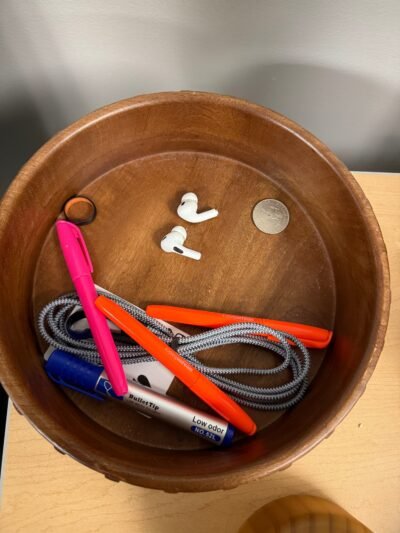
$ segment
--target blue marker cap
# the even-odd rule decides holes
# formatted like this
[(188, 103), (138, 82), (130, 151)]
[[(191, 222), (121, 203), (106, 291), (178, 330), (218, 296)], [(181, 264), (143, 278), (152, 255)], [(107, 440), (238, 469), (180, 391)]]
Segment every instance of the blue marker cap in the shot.
[(51, 354), (45, 365), (45, 369), (50, 378), (57, 383), (78, 391), (97, 399), (104, 399), (102, 395), (96, 394), (95, 390), (100, 376), (103, 371), (103, 367), (94, 365), (61, 350), (56, 349)]
[(221, 444), (221, 446), (226, 447), (231, 445), (235, 434), (235, 430), (231, 424), (228, 424), (227, 430), (223, 440)]

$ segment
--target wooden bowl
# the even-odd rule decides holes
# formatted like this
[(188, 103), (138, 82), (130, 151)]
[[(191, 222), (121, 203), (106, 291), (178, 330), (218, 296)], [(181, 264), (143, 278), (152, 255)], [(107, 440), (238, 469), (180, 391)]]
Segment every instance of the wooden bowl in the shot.
[[(229, 488), (285, 468), (330, 434), (362, 394), (383, 346), (390, 300), (387, 255), (380, 231), (368, 201), (347, 169), (323, 144), (293, 122), (269, 110), (238, 99), (206, 93), (180, 92), (146, 95), (119, 102), (88, 115), (54, 137), (22, 168), (3, 200), (0, 217), (0, 254), (2, 265), (0, 292), (1, 380), (18, 410), (59, 450), (113, 479), (168, 491), (199, 491)], [(137, 304), (164, 303), (296, 321), (334, 329), (334, 340), (326, 351), (312, 350), (312, 383), (302, 403), (285, 413), (252, 412), (260, 430), (254, 438), (239, 438), (229, 450), (214, 449), (190, 435), (110, 402), (99, 402), (61, 389), (49, 381), (43, 369), (43, 348), (35, 332), (37, 311), (50, 299), (72, 289), (54, 233), (54, 223), (67, 197), (80, 193), (94, 200), (98, 211), (95, 221), (83, 229), (94, 263), (95, 282)], [(175, 211), (183, 192), (196, 191), (202, 207), (217, 207), (222, 215), (206, 223), (189, 226), (187, 245), (204, 253), (199, 263), (159, 250), (160, 238), (180, 221)], [(251, 216), (254, 205), (263, 198), (275, 198), (284, 202), (291, 213), (288, 229), (277, 235), (262, 234), (254, 225)], [(204, 359), (217, 365), (267, 365), (269, 356), (255, 348), (242, 346), (205, 353)], [(176, 383), (171, 393), (191, 403), (194, 398)]]

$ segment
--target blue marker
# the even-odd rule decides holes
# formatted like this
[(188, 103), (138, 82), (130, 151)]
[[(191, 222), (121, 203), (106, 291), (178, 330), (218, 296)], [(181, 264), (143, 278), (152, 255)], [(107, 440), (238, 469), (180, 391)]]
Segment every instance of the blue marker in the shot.
[(49, 357), (45, 364), (45, 369), (50, 378), (57, 383), (100, 400), (109, 399), (126, 402), (138, 411), (149, 416), (161, 419), (169, 423), (192, 433), (218, 446), (229, 446), (232, 442), (234, 435), (234, 428), (225, 421), (212, 415), (185, 405), (168, 396), (157, 393), (148, 388), (135, 383), (128, 383), (128, 393), (123, 396), (116, 396), (102, 367), (91, 364), (61, 350), (54, 350)]

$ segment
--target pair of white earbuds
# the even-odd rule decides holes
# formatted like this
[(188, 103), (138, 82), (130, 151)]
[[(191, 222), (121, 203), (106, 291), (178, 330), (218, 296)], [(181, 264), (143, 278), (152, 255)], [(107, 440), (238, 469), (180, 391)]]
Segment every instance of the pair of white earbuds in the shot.
[[(196, 260), (200, 260), (201, 256), (200, 252), (188, 248), (183, 245), (187, 237), (187, 232), (183, 226), (176, 226), (162, 239), (161, 244), (162, 250), (168, 253), (176, 253)], [(198, 198), (196, 194), (190, 192), (183, 195), (177, 210), (177, 214), (183, 219), (192, 223), (198, 223), (217, 217), (219, 213), (216, 209), (211, 209), (207, 211), (200, 213), (197, 212), (198, 206)]]

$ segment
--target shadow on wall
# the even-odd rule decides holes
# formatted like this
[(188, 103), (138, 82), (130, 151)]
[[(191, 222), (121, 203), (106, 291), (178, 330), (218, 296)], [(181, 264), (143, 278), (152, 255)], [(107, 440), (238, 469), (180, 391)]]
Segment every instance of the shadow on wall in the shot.
[(0, 109), (0, 140), (1, 150), (0, 163), (1, 167), (0, 188), (0, 198), (14, 177), (18, 172), (20, 168), (41, 145), (47, 140), (48, 136), (38, 113), (36, 109), (28, 99), (22, 100), (16, 99), (9, 107)]
[[(0, 153), (0, 198), (25, 162), (57, 131), (67, 125), (63, 108), (47, 71), (46, 58), (40, 56), (31, 37), (12, 8), (4, 3), (0, 3), (0, 17), (4, 20), (0, 42), (0, 63), (5, 89), (0, 102), (0, 140), (2, 149)], [(55, 43), (49, 37), (49, 54), (55, 64), (63, 64)], [(75, 96), (73, 89), (69, 80), (68, 72), (59, 72), (60, 77), (63, 81), (64, 90)], [(20, 47), (18, 51), (8, 36), (17, 34)], [(34, 3), (30, 7), (30, 14), (39, 20)], [(41, 24), (42, 35), (48, 35), (48, 29), (45, 24)]]
[[(0, 18), (4, 25), (0, 50), (0, 64), (3, 79), (12, 78), (9, 99), (15, 101), (10, 108), (0, 112), (2, 138), (6, 137), (8, 164), (0, 182), (0, 192), (15, 173), (16, 168), (32, 154), (46, 135), (50, 136), (80, 116), (104, 104), (145, 92), (186, 89), (218, 92), (245, 98), (271, 108), (298, 122), (324, 141), (352, 170), (400, 171), (399, 89), (384, 82), (355, 72), (327, 66), (294, 62), (289, 56), (299, 53), (293, 41), (293, 49), (285, 48), (285, 62), (274, 62), (274, 57), (281, 53), (276, 44), (286, 42), (281, 29), (272, 28), (264, 40), (259, 10), (250, 10), (242, 3), (227, 11), (225, 1), (220, 5), (207, 0), (193, 19), (191, 3), (181, 9), (188, 10), (185, 17), (160, 19), (151, 12), (129, 9), (120, 11), (104, 2), (93, 20), (93, 27), (84, 41), (78, 36), (69, 43), (72, 48), (71, 54), (52, 23), (52, 12), (39, 3), (29, 3), (29, 20), (35, 20), (35, 25), (27, 24), (27, 12), (22, 3), (0, 2)], [(251, 41), (243, 23), (243, 17), (257, 30)], [(82, 7), (81, 20), (92, 20), (93, 8)], [(24, 91), (21, 98), (15, 97), (13, 84)], [(285, 26), (284, 30), (297, 29), (291, 14), (291, 26)], [(344, 63), (339, 50), (335, 61)], [(24, 131), (30, 123), (32, 131)], [(215, 15), (210, 22), (210, 11)], [(6, 131), (12, 130), (9, 139)]]
[(322, 140), (353, 170), (388, 171), (400, 171), (400, 129), (398, 125), (400, 120), (400, 91), (394, 87), (389, 87), (376, 80), (350, 72), (307, 64), (287, 64), (283, 63), (246, 66), (220, 84), (220, 91), (238, 96), (269, 107), (291, 118), (309, 130)]
[[(381, 85), (375, 81), (346, 72), (309, 65), (276, 64), (247, 67), (219, 82), (211, 89), (223, 93), (245, 98), (273, 109), (289, 117), (305, 127), (330, 146), (351, 170), (360, 170), (400, 172), (400, 105), (397, 91)], [(14, 95), (11, 101), (0, 109), (1, 174), (0, 179), (0, 197), (4, 192), (20, 168), (27, 160), (54, 132), (45, 122), (33, 96), (27, 93)], [(66, 126), (69, 120), (63, 120), (63, 109), (58, 109), (56, 94), (45, 86), (40, 90), (41, 101), (51, 103), (53, 121), (56, 116), (60, 127)], [(205, 83), (196, 89), (210, 90)]]
[[(0, 93), (0, 139), (2, 148), (0, 152), (0, 198), (25, 162), (54, 134), (85, 114), (111, 102), (143, 93), (165, 89), (160, 76), (155, 77), (158, 65), (153, 65), (151, 70), (135, 64), (133, 58), (127, 57), (127, 63), (132, 63), (132, 69), (126, 68), (126, 63), (114, 62), (111, 71), (105, 70), (103, 63), (93, 65), (93, 70), (86, 73), (84, 78), (77, 78), (77, 69), (71, 68), (63, 55), (58, 36), (54, 34), (51, 25), (46, 19), (46, 12), (36, 3), (32, 3), (29, 8), (30, 17), (36, 21), (34, 28), (40, 27), (40, 39), (47, 44), (44, 55), (38, 47), (37, 37), (31, 26), (27, 25), (16, 4), (0, 2), (0, 22), (3, 17), (5, 33), (0, 34), (0, 69), (3, 80), (8, 81), (4, 85), (4, 95)], [(96, 91), (88, 91), (88, 80), (92, 81), (92, 77), (95, 81)], [(123, 17), (123, 23), (132, 32), (131, 18)], [(156, 25), (148, 20), (142, 29), (143, 33)], [(13, 46), (15, 35), (18, 35), (18, 46)], [(121, 41), (121, 49), (126, 55), (127, 49)], [(169, 28), (168, 24), (161, 23), (157, 26)], [(119, 34), (110, 33), (114, 40)]]
[[(97, 13), (95, 21), (108, 29), (103, 33), (89, 32), (87, 42), (90, 52), (69, 56), (60, 37), (52, 25), (50, 16), (40, 3), (31, 3), (28, 16), (36, 21), (34, 25), (27, 25), (22, 3), (0, 2), (0, 20), (5, 20), (0, 55), (2, 81), (10, 80), (6, 92), (7, 97), (0, 100), (0, 138), (2, 145), (0, 156), (0, 196), (25, 161), (55, 132), (97, 107), (138, 93), (186, 89), (217, 92), (245, 98), (276, 110), (302, 125), (324, 141), (353, 170), (400, 171), (400, 127), (400, 108), (399, 89), (372, 78), (354, 72), (318, 65), (289, 62), (273, 63), (274, 43), (277, 35), (270, 36), (270, 48), (262, 48), (263, 42), (247, 43), (247, 33), (241, 33), (243, 15), (255, 23), (260, 19), (256, 12), (248, 13), (244, 4), (228, 11), (222, 6), (218, 7), (213, 22), (209, 24), (209, 10), (202, 7), (203, 25), (181, 21), (159, 20), (153, 16), (141, 16), (135, 10), (122, 14), (110, 6)], [(90, 9), (81, 11), (84, 18), (92, 15)], [(134, 27), (138, 41), (130, 39)], [(93, 48), (97, 42), (99, 47), (95, 54)]]

